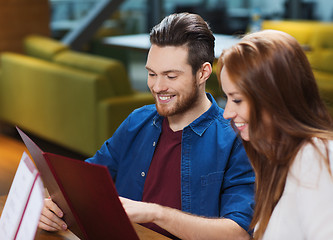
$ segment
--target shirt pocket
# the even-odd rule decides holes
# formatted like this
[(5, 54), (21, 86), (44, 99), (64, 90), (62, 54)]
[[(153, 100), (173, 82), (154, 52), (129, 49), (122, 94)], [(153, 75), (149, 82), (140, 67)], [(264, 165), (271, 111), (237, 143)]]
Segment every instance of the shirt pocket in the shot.
[(220, 208), (221, 208), (220, 204), (223, 180), (224, 175), (224, 171), (220, 171), (218, 172), (214, 172), (207, 175), (205, 175), (201, 176), (201, 182), (200, 205), (200, 209), (201, 215), (206, 216), (215, 217), (219, 217), (220, 213)]

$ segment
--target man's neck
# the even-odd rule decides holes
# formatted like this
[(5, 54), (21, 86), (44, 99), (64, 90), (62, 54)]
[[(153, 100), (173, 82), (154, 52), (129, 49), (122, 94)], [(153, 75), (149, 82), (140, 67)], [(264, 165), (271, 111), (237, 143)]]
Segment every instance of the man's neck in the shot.
[(198, 99), (197, 104), (192, 108), (185, 112), (173, 116), (169, 116), (168, 119), (170, 128), (174, 131), (177, 131), (182, 130), (191, 123), (198, 118), (209, 109), (212, 104), (212, 103), (205, 94), (203, 94), (205, 95)]

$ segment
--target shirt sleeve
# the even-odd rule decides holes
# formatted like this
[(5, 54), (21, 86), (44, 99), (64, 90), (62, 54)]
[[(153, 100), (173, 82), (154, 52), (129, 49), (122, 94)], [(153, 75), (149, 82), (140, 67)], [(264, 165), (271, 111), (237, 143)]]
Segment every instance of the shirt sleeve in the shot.
[(94, 156), (85, 160), (86, 162), (90, 163), (103, 165), (107, 167), (114, 181), (116, 181), (117, 174), (118, 168), (119, 160), (124, 149), (123, 148), (125, 140), (124, 137), (125, 139), (128, 124), (131, 114), (119, 127), (113, 135), (113, 136), (106, 141), (104, 143), (100, 149), (98, 150)]
[(234, 147), (231, 153), (228, 164), (225, 174), (222, 193), (221, 206), (221, 216), (225, 218), (231, 219), (241, 226), (241, 227), (251, 234), (252, 230), (248, 229), (252, 219), (254, 207), (254, 185), (255, 179), (253, 169), (249, 161), (241, 141), (237, 138), (234, 143)]

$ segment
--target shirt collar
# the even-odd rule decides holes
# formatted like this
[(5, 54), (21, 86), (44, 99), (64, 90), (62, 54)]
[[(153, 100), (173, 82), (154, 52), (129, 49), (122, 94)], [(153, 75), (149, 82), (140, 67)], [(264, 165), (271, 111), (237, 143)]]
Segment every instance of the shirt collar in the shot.
[(215, 100), (210, 93), (206, 93), (206, 94), (208, 98), (212, 103), (212, 104), (208, 110), (190, 124), (185, 128), (190, 127), (197, 135), (201, 136), (205, 131), (214, 121), (218, 115), (220, 111), (220, 107), (218, 105)]

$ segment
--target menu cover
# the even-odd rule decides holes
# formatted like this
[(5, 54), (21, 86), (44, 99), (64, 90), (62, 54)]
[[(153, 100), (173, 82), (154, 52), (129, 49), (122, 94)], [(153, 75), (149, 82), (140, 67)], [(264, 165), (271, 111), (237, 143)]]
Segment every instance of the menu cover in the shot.
[(17, 128), (20, 135), (31, 155), (41, 175), (41, 177), (53, 201), (63, 210), (64, 214), (63, 218), (69, 229), (81, 239), (130, 239), (137, 240), (139, 239), (122, 205), (110, 174), (106, 166), (87, 163), (83, 161), (70, 158), (50, 153), (44, 152), (21, 130)]

